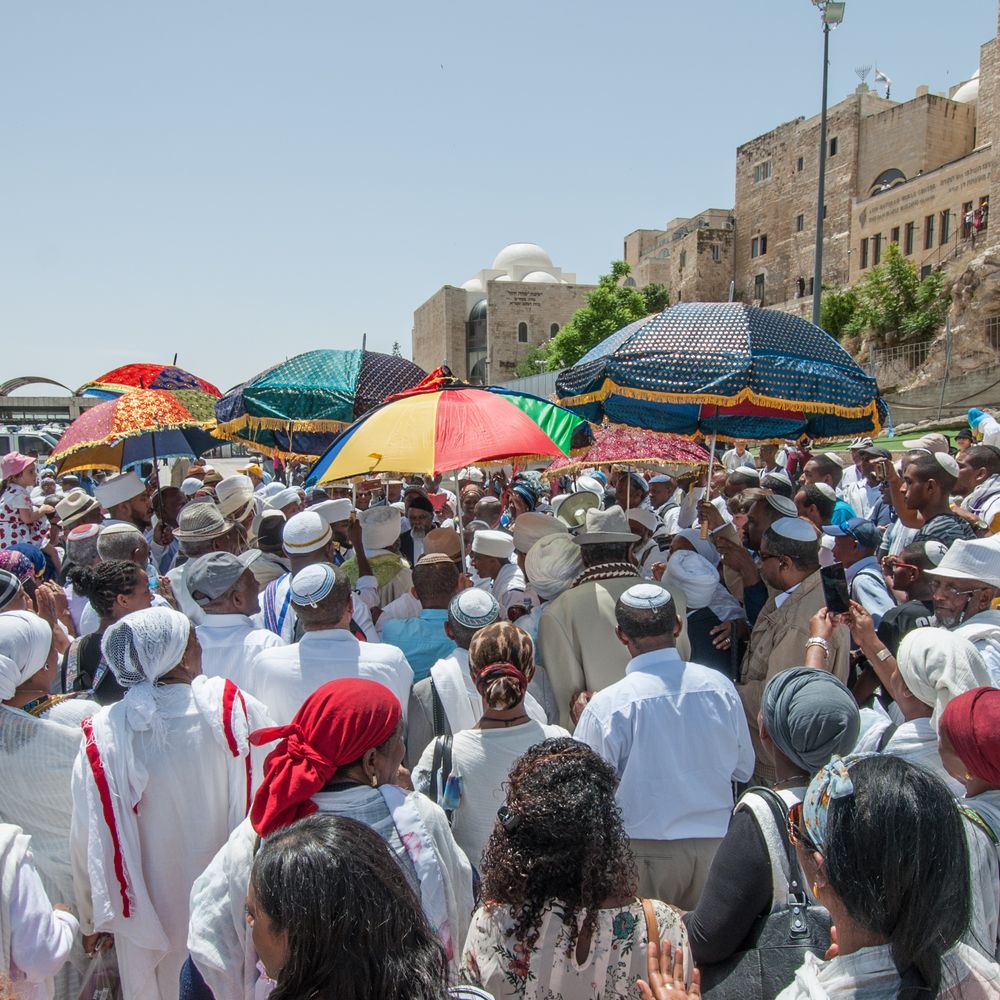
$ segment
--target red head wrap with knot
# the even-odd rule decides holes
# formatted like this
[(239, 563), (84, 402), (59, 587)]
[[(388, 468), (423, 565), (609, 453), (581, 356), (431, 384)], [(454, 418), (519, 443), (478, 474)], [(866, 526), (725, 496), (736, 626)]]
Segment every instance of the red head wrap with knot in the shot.
[(957, 696), (948, 703), (939, 721), (939, 731), (947, 737), (958, 756), (970, 773), (996, 787), (1000, 787), (1000, 690), (989, 687), (978, 687)]
[(529, 684), (527, 677), (522, 670), (509, 661), (502, 661), (494, 663), (486, 664), (480, 673), (473, 678), (475, 686), (481, 695), (485, 695), (486, 689), (491, 682), (503, 677), (509, 677), (513, 679), (522, 697), (527, 691)]
[(401, 706), (395, 695), (381, 684), (367, 679), (353, 678), (332, 681), (322, 686), (307, 698), (289, 725), (261, 729), (251, 735), (250, 742), (259, 746), (281, 739), (278, 746), (265, 759), (263, 780), (255, 796), (251, 812), (252, 827), (262, 837), (316, 811), (317, 807), (310, 799), (330, 781), (339, 768), (358, 760), (369, 750), (381, 745), (392, 735), (401, 717)]

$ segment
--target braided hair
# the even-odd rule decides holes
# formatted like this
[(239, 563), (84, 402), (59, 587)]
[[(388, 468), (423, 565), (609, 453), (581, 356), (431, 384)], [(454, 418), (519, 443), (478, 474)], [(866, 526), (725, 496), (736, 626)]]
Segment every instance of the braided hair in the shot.
[(120, 560), (114, 560), (100, 563), (94, 567), (73, 566), (68, 573), (68, 577), (76, 592), (86, 597), (101, 618), (106, 618), (110, 616), (117, 597), (132, 592), (138, 584), (140, 578), (145, 576), (144, 571), (133, 562)]

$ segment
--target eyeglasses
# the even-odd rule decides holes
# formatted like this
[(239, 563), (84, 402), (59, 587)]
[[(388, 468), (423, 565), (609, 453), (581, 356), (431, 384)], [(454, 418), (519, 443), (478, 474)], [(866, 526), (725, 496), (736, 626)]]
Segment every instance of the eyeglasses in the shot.
[(941, 594), (948, 599), (955, 599), (961, 597), (970, 597), (983, 588), (977, 587), (965, 590), (960, 590), (951, 584), (940, 581), (935, 581), (932, 588), (934, 595)]
[(797, 802), (789, 808), (786, 826), (790, 842), (794, 845), (800, 845), (814, 850), (818, 849), (812, 841), (804, 831), (802, 814), (803, 807), (801, 802)]
[(918, 573), (920, 568), (891, 556), (887, 556), (883, 561), (883, 565), (887, 570), (904, 569), (908, 569)]

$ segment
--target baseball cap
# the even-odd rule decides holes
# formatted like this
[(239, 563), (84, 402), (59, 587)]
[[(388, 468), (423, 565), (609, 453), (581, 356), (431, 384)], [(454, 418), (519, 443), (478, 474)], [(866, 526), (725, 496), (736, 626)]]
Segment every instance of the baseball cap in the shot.
[(848, 520), (841, 525), (829, 525), (823, 526), (822, 530), (827, 536), (840, 537), (851, 536), (861, 547), (875, 549), (880, 545), (881, 535), (874, 523), (866, 519), (854, 517)]

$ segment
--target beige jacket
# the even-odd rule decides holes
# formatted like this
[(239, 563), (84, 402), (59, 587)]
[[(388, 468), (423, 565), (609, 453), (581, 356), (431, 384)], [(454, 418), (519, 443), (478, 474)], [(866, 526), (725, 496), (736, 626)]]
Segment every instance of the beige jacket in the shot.
[[(559, 724), (571, 732), (574, 727), (569, 715), (570, 701), (580, 691), (596, 692), (623, 678), (630, 659), (629, 652), (616, 636), (615, 605), (621, 594), (636, 584), (652, 582), (636, 576), (583, 583), (564, 593), (550, 603), (539, 619), (538, 638), (539, 659), (545, 664), (560, 712)], [(687, 660), (691, 653), (686, 628), (686, 600), (679, 590), (668, 588), (672, 594), (682, 627), (676, 646), (682, 659)]]
[[(805, 579), (778, 608), (773, 595), (768, 599), (755, 623), (743, 661), (737, 686), (746, 714), (757, 758), (755, 781), (765, 781), (770, 785), (774, 780), (773, 761), (760, 742), (758, 720), (764, 688), (769, 680), (778, 673), (804, 664), (807, 640), (810, 636), (810, 618), (826, 604), (818, 570)], [(845, 625), (835, 627), (831, 640), (827, 668), (839, 679), (846, 682), (849, 668), (850, 634)]]

